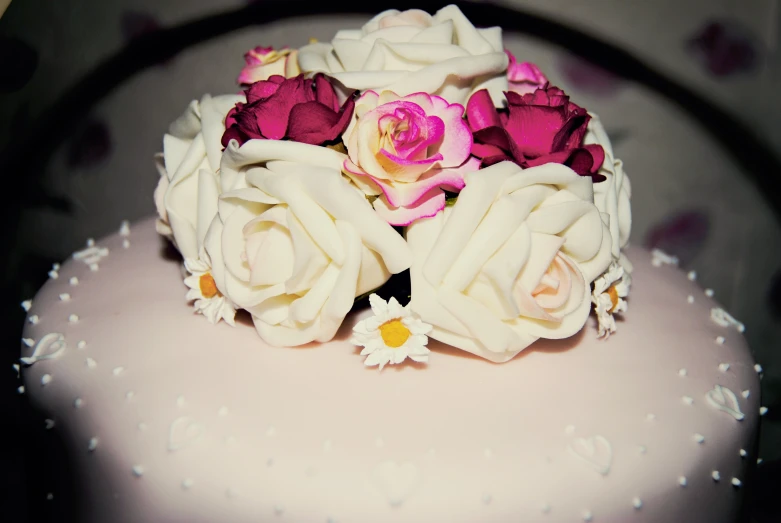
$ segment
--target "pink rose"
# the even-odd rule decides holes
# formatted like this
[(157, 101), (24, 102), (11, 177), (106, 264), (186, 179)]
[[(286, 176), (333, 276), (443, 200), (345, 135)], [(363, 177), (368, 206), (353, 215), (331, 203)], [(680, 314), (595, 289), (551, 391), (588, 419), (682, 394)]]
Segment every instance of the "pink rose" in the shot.
[(315, 145), (322, 145), (336, 140), (347, 127), (352, 116), (355, 103), (351, 95), (341, 106), (333, 87), (324, 75), (318, 74), (312, 79), (305, 79), (303, 74), (289, 80), (279, 75), (272, 76), (267, 80), (254, 83), (245, 91), (247, 103), (239, 103), (226, 116), (226, 130), (222, 137), (222, 144), (225, 148), (231, 139), (235, 139), (241, 144), (250, 139), (288, 140)]
[(548, 79), (536, 65), (530, 62), (526, 62), (518, 63), (514, 55), (508, 50), (504, 50), (509, 59), (508, 71), (507, 69), (508, 86), (509, 90), (520, 95), (532, 93), (538, 88), (542, 88), (548, 83)]
[(524, 168), (550, 163), (559, 163), (569, 167), (580, 175), (592, 177), (593, 182), (603, 181), (605, 177), (597, 173), (605, 158), (603, 147), (595, 144), (582, 145), (590, 117), (586, 110), (572, 103), (561, 89), (547, 85), (543, 88), (521, 96), (514, 92), (506, 92), (508, 110), (495, 108), (487, 91), (478, 91), (468, 100), (466, 116), (475, 141), (471, 153), (481, 159), (483, 168), (508, 159)]
[(275, 50), (271, 47), (263, 47), (259, 46), (248, 51), (244, 56), (246, 64), (242, 70), (238, 78), (238, 83), (245, 87), (262, 80), (266, 80), (275, 75), (280, 75), (289, 78), (297, 76), (301, 73), (297, 62), (298, 51), (285, 48), (279, 50)]
[(465, 173), (479, 168), (479, 159), (469, 157), (473, 142), (471, 133), (462, 116), (464, 109), (460, 104), (450, 104), (444, 98), (423, 93), (416, 93), (402, 97), (390, 91), (381, 92), (367, 91), (356, 102), (355, 114), (343, 137), (349, 156), (344, 165), (344, 170), (367, 194), (380, 196), (374, 202), (375, 210), (392, 225), (407, 225), (417, 219), (434, 215), (446, 206), (444, 189), (456, 192), (463, 188)]

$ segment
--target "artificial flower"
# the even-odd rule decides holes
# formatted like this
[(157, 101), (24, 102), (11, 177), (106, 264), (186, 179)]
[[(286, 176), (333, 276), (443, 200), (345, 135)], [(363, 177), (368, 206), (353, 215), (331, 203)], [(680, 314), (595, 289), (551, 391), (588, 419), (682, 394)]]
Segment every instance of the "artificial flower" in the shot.
[[(623, 162), (615, 157), (611, 143), (598, 116), (593, 114), (588, 124), (588, 129), (583, 141), (584, 145), (595, 144), (601, 145), (606, 155), (598, 173), (605, 177), (605, 181), (594, 185), (594, 203), (603, 214), (609, 217), (609, 226), (612, 238), (612, 248), (614, 261), (622, 258), (621, 249), (627, 245), (630, 234), (632, 221), (631, 212), (631, 187), (629, 179), (623, 169)], [(631, 264), (622, 263), (626, 272), (631, 272)]]
[(594, 286), (591, 297), (591, 301), (594, 305), (598, 323), (598, 337), (608, 338), (612, 334), (616, 332), (616, 324), (614, 315), (626, 312), (627, 306), (625, 299), (628, 295), (631, 281), (623, 266), (613, 261), (606, 271), (594, 281)]
[(206, 94), (200, 101), (192, 101), (185, 112), (171, 124), (163, 140), (163, 153), (155, 157), (160, 178), (154, 194), (154, 200), (158, 214), (156, 229), (172, 241), (184, 258), (198, 258), (207, 228), (216, 212), (219, 193), (218, 173), (221, 155), (220, 138), (225, 130), (224, 122), (227, 114), (236, 103), (243, 98), (239, 95), (225, 95), (212, 97)]
[(226, 189), (221, 196), (219, 211), (207, 233), (205, 244), (214, 266), (224, 267), (222, 278), (214, 278), (218, 289), (238, 306), (248, 311), (261, 338), (272, 346), (296, 346), (314, 341), (325, 342), (333, 338), (357, 297), (381, 286), (394, 274), (405, 270), (411, 265), (411, 254), (402, 236), (376, 214), (365, 197), (340, 172), (345, 155), (328, 148), (288, 141), (252, 140), (241, 146), (231, 140), (223, 156), (221, 179)]
[(343, 137), (349, 156), (344, 165), (344, 171), (369, 194), (380, 196), (373, 202), (377, 212), (392, 225), (406, 225), (419, 218), (434, 215), (445, 206), (444, 189), (456, 192), (462, 189), (464, 173), (479, 168), (479, 160), (471, 157), (472, 139), (471, 132), (462, 117), (464, 109), (460, 104), (450, 104), (442, 97), (419, 93), (402, 97), (390, 91), (377, 92), (367, 91), (357, 101), (353, 118)]
[(229, 325), (234, 326), (235, 308), (231, 301), (222, 294), (217, 288), (208, 254), (202, 249), (199, 258), (186, 258), (184, 262), (185, 269), (190, 274), (183, 280), (189, 289), (185, 298), (189, 301), (194, 301), (194, 308), (196, 312), (204, 315), (210, 323), (215, 324), (224, 319)]
[(429, 337), (496, 362), (507, 361), (539, 338), (557, 339), (572, 336), (584, 326), (590, 311), (590, 285), (611, 263), (611, 235), (593, 202), (593, 185), (590, 180), (559, 164), (548, 164), (523, 170), (513, 163), (503, 162), (466, 175), (466, 184), (455, 203), (433, 217), (416, 221), (407, 228), (406, 237), (414, 258), (411, 270), (411, 309), (425, 322), (433, 326)]
[(471, 93), (481, 89), (489, 89), (498, 105), (503, 103), (502, 91), (507, 89), (506, 71), (508, 59), (503, 50), (501, 29), (497, 27), (476, 29), (455, 4), (440, 9), (434, 16), (419, 10), (400, 11), (387, 10), (374, 17), (359, 30), (340, 30), (330, 43), (315, 43), (302, 47), (299, 52), (299, 65), (304, 73), (322, 72), (335, 79), (346, 91), (389, 90), (403, 96), (418, 92), (424, 92), (440, 96), (452, 103), (464, 104)]
[(548, 79), (540, 69), (534, 63), (528, 62), (518, 62), (515, 57), (509, 50), (504, 50), (509, 59), (509, 63), (507, 71), (508, 85), (508, 90), (521, 95), (532, 93), (537, 89), (542, 88), (548, 83)]
[(312, 79), (307, 79), (302, 75), (287, 79), (279, 75), (272, 76), (267, 80), (254, 83), (246, 91), (246, 103), (240, 103), (227, 115), (225, 132), (222, 137), (222, 144), (225, 148), (233, 138), (242, 144), (251, 139), (289, 140), (314, 145), (323, 145), (336, 140), (344, 131), (348, 125), (353, 114), (354, 100), (350, 96), (341, 106), (332, 85), (324, 75), (318, 74)]
[(298, 51), (287, 48), (276, 50), (272, 47), (265, 47), (259, 46), (250, 50), (244, 55), (245, 65), (238, 78), (238, 83), (246, 87), (256, 82), (269, 79), (271, 76), (279, 75), (289, 78), (297, 76), (302, 73), (299, 68), (297, 59)]
[(356, 345), (364, 347), (359, 355), (366, 356), (365, 366), (378, 366), (381, 371), (386, 364), (400, 364), (407, 358), (419, 363), (427, 363), (430, 351), (426, 346), (428, 342), (427, 334), (431, 331), (431, 326), (414, 317), (408, 306), (402, 307), (393, 296), (387, 302), (375, 294), (370, 294), (369, 299), (373, 316), (360, 321), (353, 328), (353, 335), (351, 342)]
[(523, 96), (513, 92), (505, 92), (508, 105), (507, 109), (496, 110), (487, 91), (480, 91), (471, 96), (467, 105), (466, 116), (474, 137), (473, 154), (482, 159), (483, 167), (507, 160), (511, 161), (525, 168), (550, 163), (558, 163), (568, 166), (580, 175), (591, 176), (594, 182), (605, 180), (598, 172), (604, 160), (604, 151), (599, 144), (582, 145), (590, 117), (586, 110), (569, 101), (569, 97), (558, 88), (547, 85)]

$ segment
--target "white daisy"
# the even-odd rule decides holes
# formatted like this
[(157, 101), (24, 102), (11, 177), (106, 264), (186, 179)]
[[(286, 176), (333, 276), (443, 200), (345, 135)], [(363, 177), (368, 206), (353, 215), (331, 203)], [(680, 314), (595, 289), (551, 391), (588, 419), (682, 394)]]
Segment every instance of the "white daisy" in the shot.
[(184, 282), (190, 289), (186, 296), (187, 300), (194, 300), (194, 308), (196, 312), (205, 315), (210, 323), (215, 324), (222, 319), (230, 325), (234, 327), (235, 307), (231, 301), (219, 292), (211, 272), (211, 267), (209, 258), (205, 251), (201, 250), (199, 259), (186, 258), (184, 264), (185, 270), (191, 275), (184, 278)]
[(402, 307), (394, 297), (387, 302), (375, 294), (370, 294), (369, 301), (374, 315), (361, 321), (354, 326), (351, 342), (364, 348), (359, 355), (366, 356), (365, 365), (370, 366), (378, 365), (381, 371), (386, 364), (397, 364), (402, 362), (407, 358), (420, 363), (427, 363), (430, 350), (426, 347), (431, 326), (412, 316), (409, 306)]
[(613, 262), (603, 274), (594, 281), (594, 287), (591, 300), (595, 307), (598, 323), (598, 337), (608, 337), (617, 331), (614, 314), (623, 314), (627, 309), (627, 302), (623, 299), (628, 296), (631, 282), (631, 277), (620, 264)]

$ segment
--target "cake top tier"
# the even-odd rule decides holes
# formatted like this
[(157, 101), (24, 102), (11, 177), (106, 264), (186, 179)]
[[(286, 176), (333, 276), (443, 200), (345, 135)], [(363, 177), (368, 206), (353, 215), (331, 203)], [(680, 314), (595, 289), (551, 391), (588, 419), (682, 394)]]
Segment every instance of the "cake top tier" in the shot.
[(211, 322), (233, 323), (237, 309), (249, 313), (260, 337), (269, 344), (286, 347), (331, 340), (352, 308), (367, 298), (374, 314), (354, 326), (353, 343), (364, 347), (367, 365), (397, 364), (405, 360), (428, 361), (428, 337), (496, 362), (505, 362), (540, 338), (566, 338), (582, 330), (592, 309), (597, 313), (599, 337), (616, 331), (614, 315), (625, 312), (632, 268), (621, 251), (628, 239), (631, 222), (629, 182), (598, 118), (574, 102), (533, 64), (519, 61), (504, 49), (500, 27), (477, 29), (453, 4), (432, 15), (419, 10), (381, 12), (358, 30), (339, 30), (330, 43), (314, 42), (299, 49), (258, 47), (247, 52), (239, 79), (243, 95), (204, 96), (171, 125), (157, 162), (161, 177), (154, 195), (159, 214), (158, 231), (170, 239), (184, 257), (188, 301)]

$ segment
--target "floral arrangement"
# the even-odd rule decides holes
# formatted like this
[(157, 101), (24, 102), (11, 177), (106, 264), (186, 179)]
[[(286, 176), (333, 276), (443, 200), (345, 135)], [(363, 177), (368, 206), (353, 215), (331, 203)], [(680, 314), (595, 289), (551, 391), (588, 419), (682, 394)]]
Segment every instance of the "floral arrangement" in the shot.
[(453, 4), (432, 15), (418, 10), (381, 12), (360, 29), (339, 31), (330, 43), (313, 42), (299, 49), (254, 48), (245, 55), (246, 65), (238, 80), (245, 90), (242, 95), (204, 96), (171, 125), (157, 162), (161, 177), (155, 193), (159, 232), (172, 240), (185, 259), (187, 298), (211, 322), (233, 323), (237, 309), (249, 312), (260, 338), (272, 346), (292, 346), (332, 340), (348, 313), (367, 298), (372, 312), (354, 326), (352, 342), (363, 347), (366, 366), (429, 361), (429, 337), (495, 362), (505, 362), (540, 338), (565, 338), (583, 329), (593, 308), (600, 337), (616, 332), (615, 315), (625, 312), (632, 268), (621, 252), (631, 229), (630, 184), (599, 120), (550, 83), (535, 64), (518, 62), (503, 46), (500, 28), (476, 29)]

